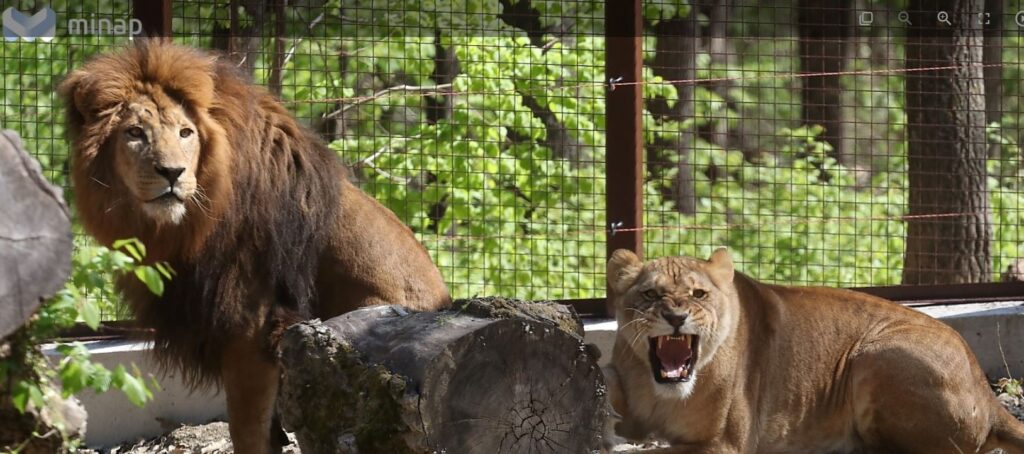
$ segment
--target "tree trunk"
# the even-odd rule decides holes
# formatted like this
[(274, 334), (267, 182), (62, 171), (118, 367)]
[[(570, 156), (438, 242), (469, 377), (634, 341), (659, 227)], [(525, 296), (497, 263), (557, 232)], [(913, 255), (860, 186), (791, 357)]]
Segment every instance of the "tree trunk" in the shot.
[(654, 74), (673, 82), (679, 100), (671, 107), (665, 99), (653, 99), (647, 103), (652, 115), (660, 121), (673, 121), (680, 125), (678, 133), (673, 139), (656, 141), (652, 146), (653, 155), (649, 162), (648, 171), (654, 174), (666, 166), (664, 162), (659, 165), (658, 161), (665, 159), (658, 156), (657, 150), (666, 150), (675, 161), (675, 176), (665, 196), (674, 203), (677, 212), (684, 214), (694, 214), (696, 210), (696, 197), (694, 187), (694, 172), (690, 164), (691, 149), (695, 141), (694, 126), (683, 126), (684, 122), (694, 116), (694, 91), (696, 75), (696, 54), (699, 37), (696, 11), (691, 10), (689, 17), (662, 20), (653, 27), (656, 38), (655, 55), (651, 69)]
[(599, 449), (606, 416), (602, 377), (593, 352), (582, 343), (582, 326), (572, 309), (553, 303), (527, 303), (497, 298), (457, 302), (452, 310), (429, 313), (410, 313), (396, 306), (366, 308), (323, 322), (308, 322), (291, 327), (279, 343), (283, 372), (278, 408), (285, 428), (296, 432), (303, 453), (389, 452), (588, 453)]
[(273, 49), (271, 56), (271, 63), (267, 81), (267, 89), (278, 97), (282, 95), (283, 71), (283, 67), (285, 63), (285, 58), (286, 12), (287, 0), (273, 0), (272, 5), (274, 21), (274, 35), (272, 39)]
[(43, 177), (38, 163), (25, 152), (20, 139), (13, 131), (0, 130), (0, 193), (0, 244), (0, 340), (21, 327), (41, 304), (43, 300), (59, 290), (69, 274), (72, 243), (70, 216), (59, 189), (53, 186)]
[[(799, 0), (798, 19), (800, 70), (802, 74), (837, 73), (845, 70), (847, 40), (850, 35), (850, 12), (847, 0)], [(819, 138), (832, 146), (831, 156), (839, 162), (844, 162), (844, 131), (841, 82), (839, 74), (824, 74), (801, 78), (802, 124), (820, 125), (825, 129)]]
[[(260, 41), (263, 35), (264, 14), (266, 9), (266, 0), (231, 0), (229, 4), (229, 26), (225, 27), (218, 22), (214, 21), (212, 33), (213, 37), (212, 42), (213, 48), (223, 51), (231, 60), (235, 62), (244, 73), (251, 76), (254, 70), (255, 63), (261, 50)], [(244, 9), (246, 15), (250, 17), (250, 22), (244, 26), (239, 23), (239, 8)]]
[(936, 1), (912, 0), (907, 10), (915, 12), (947, 10), (953, 26), (935, 25), (933, 13), (912, 13), (906, 45), (906, 65), (909, 69), (935, 67), (948, 69), (909, 72), (906, 77), (906, 109), (908, 122), (909, 212), (911, 216), (940, 215), (935, 217), (908, 220), (903, 284), (937, 284), (987, 282), (992, 276), (990, 244), (992, 233), (986, 184), (986, 146), (981, 29), (976, 18), (982, 10), (982, 0), (952, 0)]
[(735, 63), (738, 57), (734, 47), (728, 40), (728, 28), (730, 12), (730, 0), (704, 0), (702, 9), (708, 17), (707, 34), (707, 49), (712, 63), (723, 65)]
[(589, 159), (582, 144), (578, 141), (569, 129), (560, 122), (555, 114), (546, 104), (542, 104), (534, 97), (526, 92), (520, 91), (524, 106), (530, 109), (534, 116), (540, 119), (544, 125), (546, 133), (545, 138), (541, 140), (541, 144), (550, 148), (554, 157), (567, 160), (573, 163), (578, 163)]
[[(547, 104), (540, 103), (534, 95), (525, 90), (516, 88), (522, 97), (524, 106), (530, 109), (533, 115), (545, 124), (546, 138), (540, 143), (550, 148), (554, 157), (568, 160), (575, 164), (587, 161), (591, 158), (573, 132), (561, 122)], [(565, 23), (550, 27), (544, 27), (540, 19), (540, 13), (532, 4), (530, 0), (499, 0), (503, 10), (497, 17), (503, 22), (526, 33), (532, 46), (540, 48), (546, 53), (548, 43), (544, 39), (547, 32), (559, 39), (565, 32)], [(519, 135), (510, 129), (508, 134), (513, 141), (519, 140)]]
[(984, 78), (986, 123), (1000, 122), (1002, 114), (1002, 80), (1003, 74), (1002, 59), (1003, 43), (1003, 20), (1004, 6), (1002, 0), (987, 0), (985, 4), (985, 11), (987, 15), (983, 17), (984, 43), (983, 55), (982, 59), (985, 66), (983, 72)]
[[(443, 45), (441, 30), (435, 28), (435, 44), (434, 69), (431, 78), (437, 85), (451, 84), (459, 73), (460, 68), (454, 47)], [(454, 95), (425, 96), (425, 110), (427, 123), (434, 124), (441, 120), (446, 120), (451, 118), (454, 102)]]

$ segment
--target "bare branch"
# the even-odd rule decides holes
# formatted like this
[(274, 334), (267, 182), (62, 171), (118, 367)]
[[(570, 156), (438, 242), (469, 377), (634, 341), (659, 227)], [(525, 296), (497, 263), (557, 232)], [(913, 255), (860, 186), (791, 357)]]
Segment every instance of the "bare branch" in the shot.
[[(286, 55), (282, 63), (282, 67), (286, 66), (290, 60), (294, 55), (298, 45), (302, 42), (302, 37), (298, 37), (293, 43)], [(325, 18), (325, 14), (321, 12), (317, 17), (313, 19), (307, 27), (307, 32), (309, 32), (320, 22)]]
[(355, 107), (398, 92), (409, 93), (417, 93), (425, 95), (435, 94), (438, 95), (451, 95), (452, 84), (449, 83), (431, 86), (419, 86), (401, 85), (387, 88), (377, 92), (370, 96), (360, 98), (356, 98), (351, 102), (343, 106), (339, 109), (325, 115), (325, 118), (329, 119), (345, 113)]

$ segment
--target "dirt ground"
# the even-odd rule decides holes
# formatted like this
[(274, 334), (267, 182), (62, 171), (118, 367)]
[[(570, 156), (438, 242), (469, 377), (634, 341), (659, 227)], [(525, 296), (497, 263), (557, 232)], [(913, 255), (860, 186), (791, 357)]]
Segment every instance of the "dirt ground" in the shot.
[[(225, 422), (214, 422), (205, 425), (183, 426), (157, 438), (129, 443), (107, 450), (98, 451), (92, 450), (79, 451), (88, 454), (234, 454)], [(1019, 419), (1024, 421), (1024, 399), (1001, 393), (997, 398)], [(631, 444), (618, 445), (614, 450), (615, 453), (637, 453), (659, 445), (652, 443), (639, 445)], [(301, 452), (294, 442), (294, 438), (289, 434), (292, 444), (285, 448), (284, 454), (297, 454)]]
[[(107, 450), (98, 451), (94, 450), (79, 451), (85, 454), (234, 454), (226, 422), (213, 422), (205, 425), (187, 426), (182, 426), (160, 437), (126, 444)], [(646, 444), (623, 444), (616, 447), (613, 452), (622, 454), (640, 452), (660, 445), (654, 443)], [(291, 435), (292, 443), (284, 449), (284, 454), (300, 454), (301, 452)]]

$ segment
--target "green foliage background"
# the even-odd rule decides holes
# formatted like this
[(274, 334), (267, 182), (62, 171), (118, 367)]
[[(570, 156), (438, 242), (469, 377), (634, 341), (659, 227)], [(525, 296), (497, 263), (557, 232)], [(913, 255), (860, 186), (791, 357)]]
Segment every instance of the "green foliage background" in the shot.
[[(329, 136), (330, 144), (353, 168), (363, 188), (398, 214), (429, 249), (457, 297), (490, 294), (532, 298), (590, 298), (604, 295), (605, 113), (603, 2), (532, 1), (543, 26), (559, 25), (566, 16), (574, 19), (570, 34), (540, 36), (543, 48), (498, 17), (498, 0), (426, 1), (333, 1), (304, 3), (289, 9), (283, 43), (289, 57), (283, 69), (281, 98), (300, 119), (321, 130), (324, 116), (347, 104), (346, 134)], [(658, 121), (645, 111), (645, 141), (674, 137), (681, 127), (748, 126), (760, 155), (756, 160), (697, 138), (690, 161), (695, 171), (698, 214), (680, 215), (663, 195), (673, 172), (652, 173), (645, 183), (646, 245), (648, 257), (677, 254), (706, 255), (717, 246), (730, 246), (740, 269), (770, 282), (851, 286), (893, 285), (900, 282), (906, 207), (906, 148), (901, 75), (844, 75), (845, 103), (868, 150), (855, 167), (844, 167), (825, 157), (828, 145), (815, 139), (820, 129), (800, 124), (795, 32), (778, 25), (792, 23), (783, 5), (776, 8), (737, 7), (731, 20), (736, 57), (727, 63), (714, 63), (706, 53), (698, 56), (698, 78), (735, 78), (726, 98), (703, 83), (696, 88), (695, 117), (681, 123)], [(19, 131), (56, 183), (66, 184), (67, 153), (53, 84), (88, 55), (125, 42), (120, 38), (61, 37), (49, 43), (4, 42), (0, 48), (2, 126)], [(989, 128), (994, 270), (1021, 256), (1020, 129), (1020, 37), (1004, 37), (1004, 117)], [(442, 45), (455, 50), (461, 70), (450, 88), (455, 92), (451, 117), (433, 124), (425, 120), (424, 94), (403, 91), (368, 100), (376, 92), (395, 85), (434, 86), (435, 31)], [(211, 29), (229, 26), (227, 0), (174, 3), (176, 41), (203, 47), (212, 46)], [(584, 158), (576, 161), (558, 158), (547, 144), (547, 125), (523, 103), (527, 95), (549, 109), (577, 142)], [(855, 41), (848, 69), (861, 71), (898, 68), (903, 44), (895, 36), (889, 61), (872, 58), (870, 40)], [(104, 0), (84, 3), (57, 1), (50, 3), (61, 15), (128, 17), (127, 2)], [(644, 16), (650, 23), (694, 13), (688, 1), (645, 2)], [(676, 102), (676, 90), (644, 68), (644, 96)], [(268, 82), (275, 39), (262, 39), (253, 79)], [(646, 59), (654, 58), (655, 37), (645, 37)], [(241, 14), (240, 27), (252, 25), (252, 16)], [(721, 170), (715, 179), (707, 177), (711, 167)]]

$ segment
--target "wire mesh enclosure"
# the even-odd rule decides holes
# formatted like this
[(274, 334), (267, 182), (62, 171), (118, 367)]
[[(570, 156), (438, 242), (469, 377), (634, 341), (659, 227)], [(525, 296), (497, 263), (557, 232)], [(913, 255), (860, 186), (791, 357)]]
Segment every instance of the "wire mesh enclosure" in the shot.
[[(716, 247), (729, 246), (739, 269), (768, 282), (852, 287), (1016, 281), (1021, 248), (1020, 81), (1022, 6), (1017, 2), (938, 2), (658, 0), (631, 2), (507, 0), (453, 2), (278, 0), (134, 1), (92, 0), (84, 2), (14, 2), (10, 7), (29, 15), (51, 8), (56, 15), (55, 39), (45, 41), (8, 30), (0, 51), (2, 126), (19, 132), (53, 181), (67, 188), (68, 156), (55, 84), (92, 54), (126, 45), (139, 17), (149, 34), (160, 34), (160, 8), (169, 7), (171, 34), (177, 42), (222, 53), (272, 92), (348, 164), (354, 182), (394, 211), (426, 245), (456, 297), (493, 294), (535, 299), (591, 299), (603, 297), (605, 246), (618, 235), (637, 235), (648, 257), (683, 254), (706, 256)], [(635, 147), (616, 138), (635, 113), (642, 132)], [(612, 52), (638, 51), (635, 72), (623, 71)], [(613, 99), (631, 89), (640, 94), (634, 113)], [(636, 208), (621, 216), (622, 199), (636, 189), (643, 199)], [(621, 156), (643, 159), (636, 178), (623, 162)], [(638, 11), (636, 31), (627, 12)]]
[(1021, 256), (1019, 59), (1020, 53), (1018, 2), (865, 2), (803, 0), (792, 2), (644, 2), (646, 132), (645, 241), (649, 256), (685, 253), (706, 256), (715, 245), (728, 245), (743, 271), (772, 282), (850, 287), (987, 282), (1016, 276), (999, 276)]

